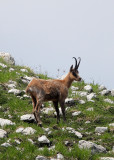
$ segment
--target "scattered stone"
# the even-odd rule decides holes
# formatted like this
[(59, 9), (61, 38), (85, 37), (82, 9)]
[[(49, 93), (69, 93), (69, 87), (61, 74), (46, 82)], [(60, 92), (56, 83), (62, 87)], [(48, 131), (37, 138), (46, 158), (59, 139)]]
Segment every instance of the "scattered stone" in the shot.
[(55, 149), (55, 145), (50, 147), (49, 146), (48, 150), (54, 150)]
[(87, 92), (83, 91), (76, 93), (80, 95), (78, 96), (85, 97), (89, 94)]
[(12, 54), (6, 53), (1, 52), (0, 55), (0, 57), (4, 59), (8, 64), (15, 65), (15, 61), (13, 57), (10, 55)]
[(3, 147), (8, 147), (13, 146), (8, 143), (4, 143), (0, 145)]
[(20, 95), (22, 95), (23, 91), (16, 89), (11, 89), (7, 92), (10, 93), (12, 93), (17, 96)]
[(38, 142), (40, 142), (42, 144), (50, 144), (50, 142), (46, 136), (44, 135), (38, 138)]
[(111, 91), (111, 96), (113, 96), (114, 98), (114, 89), (112, 90)]
[(64, 159), (64, 156), (62, 154), (58, 153), (57, 155), (57, 159), (60, 160)]
[(7, 87), (11, 89), (17, 88), (16, 87), (16, 85), (14, 84), (8, 84)]
[(31, 122), (35, 121), (35, 118), (33, 114), (25, 114), (27, 115), (22, 115), (20, 118), (20, 120), (24, 121)]
[(37, 131), (31, 127), (26, 127), (25, 129), (22, 127), (21, 127), (17, 129), (16, 132), (17, 133), (21, 133), (25, 135), (31, 135), (35, 133)]
[(110, 90), (106, 90), (106, 89), (100, 92), (100, 93), (102, 96), (107, 95), (108, 95), (112, 92)]
[(84, 90), (88, 91), (89, 93), (93, 91), (92, 87), (90, 85), (86, 85), (84, 88)]
[(7, 137), (7, 132), (5, 130), (1, 129), (0, 130), (0, 138), (4, 138)]
[(114, 127), (114, 123), (110, 123), (109, 125), (110, 127)]
[(25, 94), (24, 94), (22, 98), (23, 99), (27, 98), (31, 98), (31, 97)]
[(112, 104), (114, 104), (114, 100), (113, 102), (112, 100), (107, 98), (108, 99), (104, 99), (105, 102)]
[(87, 124), (92, 123), (90, 121), (86, 121), (85, 124)]
[(16, 81), (15, 81), (9, 80), (8, 84), (14, 84), (16, 87), (17, 83)]
[(101, 133), (99, 134), (103, 133), (108, 130), (108, 127), (96, 127), (95, 130), (96, 133)]
[(106, 87), (104, 85), (100, 85), (98, 89), (101, 90), (106, 90)]
[(21, 72), (28, 72), (28, 70), (26, 69), (20, 69)]
[(86, 110), (88, 111), (94, 111), (93, 107), (91, 107)]
[(2, 126), (2, 127), (6, 125), (14, 125), (16, 124), (11, 121), (12, 120), (4, 119), (0, 118), (0, 126)]
[(102, 153), (102, 152), (106, 153), (106, 148), (103, 147), (103, 146), (95, 144), (95, 143), (89, 141), (81, 140), (80, 140), (78, 145), (80, 149), (91, 149), (92, 154), (94, 154), (98, 152), (98, 153)]
[(77, 116), (82, 113), (80, 112), (82, 111), (77, 111), (73, 113), (72, 112), (72, 116)]
[(15, 139), (15, 141), (17, 144), (21, 144), (21, 142), (17, 139)]
[(0, 62), (0, 66), (3, 68), (7, 68), (7, 66), (5, 64), (1, 63)]
[(112, 157), (101, 157), (100, 160), (114, 160), (114, 158)]
[(17, 133), (23, 133), (21, 132), (25, 129), (22, 127), (21, 127), (17, 129), (16, 132)]
[(78, 138), (82, 138), (82, 134), (80, 132), (76, 131), (74, 131), (76, 130), (70, 127), (66, 127), (66, 131), (67, 129), (69, 133), (74, 133)]
[(28, 127), (26, 128), (21, 132), (25, 135), (31, 135), (35, 133), (37, 131), (31, 127)]
[(83, 100), (79, 100), (79, 104), (84, 104), (87, 103)]
[(10, 72), (14, 71), (14, 69), (12, 68), (10, 68), (9, 71)]
[(71, 105), (75, 105), (75, 102), (73, 98), (66, 98), (65, 100), (65, 104), (68, 105), (73, 106)]
[(54, 112), (55, 111), (53, 107), (49, 107), (51, 108), (43, 108), (42, 110), (44, 114), (49, 114), (50, 112)]
[(80, 87), (71, 86), (71, 90), (75, 91), (80, 89), (78, 88)]
[(46, 157), (38, 155), (35, 160), (48, 160)]
[(21, 77), (22, 82), (26, 84), (27, 84), (31, 81), (33, 81), (31, 80), (35, 77), (31, 77), (25, 76), (26, 77)]
[(96, 98), (96, 94), (94, 93), (90, 93), (92, 94), (87, 95), (87, 99), (89, 102), (92, 98)]
[(113, 145), (112, 151), (114, 154), (114, 147)]
[(34, 143), (32, 139), (28, 139), (28, 140), (31, 144), (35, 144)]

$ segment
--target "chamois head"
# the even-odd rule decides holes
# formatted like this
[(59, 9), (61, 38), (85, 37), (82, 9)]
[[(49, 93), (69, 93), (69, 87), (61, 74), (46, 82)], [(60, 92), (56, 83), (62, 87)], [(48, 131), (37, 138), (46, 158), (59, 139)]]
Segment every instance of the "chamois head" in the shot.
[(73, 64), (70, 68), (70, 78), (73, 80), (77, 81), (81, 81), (81, 76), (80, 78), (78, 70), (81, 60), (80, 56), (78, 59), (79, 59), (79, 62), (76, 61), (78, 60), (74, 57), (73, 57), (75, 60), (75, 67), (73, 69)]

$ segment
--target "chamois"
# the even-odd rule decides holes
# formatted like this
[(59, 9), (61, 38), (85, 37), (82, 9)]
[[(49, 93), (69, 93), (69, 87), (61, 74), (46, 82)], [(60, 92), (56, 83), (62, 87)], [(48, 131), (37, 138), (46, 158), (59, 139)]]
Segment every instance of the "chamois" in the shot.
[(63, 80), (57, 79), (46, 80), (33, 78), (33, 79), (28, 85), (26, 89), (26, 93), (28, 94), (29, 93), (32, 99), (33, 105), (33, 113), (35, 117), (36, 121), (38, 125), (41, 125), (42, 122), (40, 120), (40, 108), (43, 102), (46, 101), (52, 101), (56, 111), (57, 115), (57, 123), (59, 123), (60, 119), (58, 104), (59, 102), (62, 111), (63, 117), (64, 122), (66, 120), (65, 113), (65, 99), (67, 98), (68, 94), (68, 89), (69, 89), (71, 85), (74, 80), (76, 81), (80, 81), (81, 79), (81, 77), (79, 75), (78, 68), (80, 64), (81, 59), (79, 56), (79, 62), (76, 61), (78, 60), (74, 57), (73, 57), (75, 60), (75, 66), (73, 69), (73, 64), (70, 68), (70, 70), (66, 77)]

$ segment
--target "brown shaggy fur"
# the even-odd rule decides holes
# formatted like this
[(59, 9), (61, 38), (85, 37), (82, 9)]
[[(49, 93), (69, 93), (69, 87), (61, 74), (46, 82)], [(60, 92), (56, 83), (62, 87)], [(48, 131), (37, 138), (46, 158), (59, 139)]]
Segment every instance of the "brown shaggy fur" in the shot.
[(68, 94), (68, 90), (74, 80), (79, 81), (81, 80), (80, 76), (78, 74), (78, 66), (76, 69), (77, 63), (74, 69), (73, 68), (73, 64), (71, 67), (69, 72), (66, 77), (62, 80), (54, 79), (56, 80), (48, 80), (38, 79), (34, 78), (28, 85), (26, 89), (26, 93), (29, 93), (31, 95), (33, 104), (33, 111), (37, 124), (41, 125), (40, 117), (39, 113), (40, 109), (41, 106), (44, 101), (52, 101), (54, 105), (55, 109), (57, 113), (57, 124), (60, 120), (60, 118), (58, 104), (59, 103), (61, 107), (63, 115), (63, 119), (66, 120), (65, 113), (65, 107), (64, 105), (66, 97), (67, 99)]

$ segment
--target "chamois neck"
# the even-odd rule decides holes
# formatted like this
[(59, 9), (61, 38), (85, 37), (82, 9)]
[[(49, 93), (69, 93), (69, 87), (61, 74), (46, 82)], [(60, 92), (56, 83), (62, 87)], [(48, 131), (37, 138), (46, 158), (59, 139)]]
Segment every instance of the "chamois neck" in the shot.
[(68, 73), (66, 77), (63, 79), (64, 83), (67, 88), (70, 88), (71, 85), (73, 81), (74, 80), (70, 78), (70, 73)]

